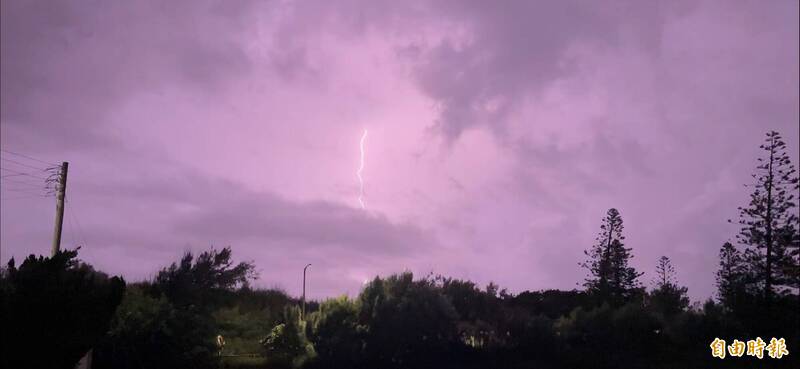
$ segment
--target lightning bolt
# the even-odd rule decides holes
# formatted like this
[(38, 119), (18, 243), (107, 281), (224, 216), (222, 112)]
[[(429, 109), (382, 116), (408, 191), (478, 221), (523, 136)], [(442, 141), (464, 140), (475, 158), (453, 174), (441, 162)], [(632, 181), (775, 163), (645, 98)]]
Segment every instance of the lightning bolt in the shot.
[(364, 196), (364, 183), (363, 179), (362, 174), (364, 168), (365, 154), (365, 149), (364, 145), (367, 137), (367, 130), (365, 129), (361, 137), (360, 142), (360, 165), (356, 173), (359, 181), (360, 189), (358, 200), (360, 205), (362, 209), (365, 209)]

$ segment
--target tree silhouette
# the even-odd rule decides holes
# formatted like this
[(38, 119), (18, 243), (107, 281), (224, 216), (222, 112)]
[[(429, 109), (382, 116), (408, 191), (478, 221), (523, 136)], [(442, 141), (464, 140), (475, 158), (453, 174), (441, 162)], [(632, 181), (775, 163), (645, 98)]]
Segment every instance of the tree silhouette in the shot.
[(596, 243), (589, 249), (583, 252), (589, 258), (579, 265), (587, 269), (589, 274), (583, 286), (601, 302), (608, 302), (618, 305), (630, 299), (639, 289), (638, 278), (643, 274), (636, 271), (629, 263), (632, 258), (631, 249), (625, 247), (623, 242), (625, 238), (622, 233), (624, 228), (622, 219), (617, 209), (611, 208), (602, 220), (601, 229), (596, 239)]
[(670, 259), (666, 256), (661, 256), (657, 263), (656, 269), (655, 278), (653, 282), (655, 290), (663, 287), (676, 284), (675, 270), (672, 264)]
[(770, 306), (774, 295), (783, 293), (792, 283), (791, 267), (794, 263), (791, 255), (787, 250), (797, 238), (797, 225), (798, 219), (795, 195), (798, 188), (798, 180), (797, 173), (786, 151), (786, 145), (779, 133), (772, 131), (766, 134), (765, 143), (759, 147), (765, 151), (765, 158), (758, 158), (759, 164), (752, 176), (757, 182), (750, 186), (753, 190), (750, 196), (750, 203), (745, 207), (739, 207), (740, 215), (739, 223), (742, 227), (737, 237), (738, 242), (746, 247), (745, 254), (749, 275), (748, 283), (753, 284), (760, 290), (766, 306)]
[(77, 261), (77, 250), (63, 250), (49, 258), (31, 255), (17, 268), (12, 258), (0, 279), (0, 298), (2, 308), (0, 312), (3, 342), (0, 362), (4, 368), (72, 368), (85, 353), (98, 342), (108, 329), (110, 321), (122, 298), (125, 288), (125, 281), (118, 277), (109, 278), (105, 274), (95, 271), (90, 265)]
[(656, 271), (656, 277), (654, 281), (654, 289), (650, 295), (650, 301), (655, 310), (667, 315), (673, 315), (686, 309), (689, 304), (689, 299), (687, 295), (688, 290), (686, 287), (678, 286), (675, 274), (675, 270), (669, 258), (665, 256), (661, 256), (657, 264)]
[(365, 356), (369, 367), (394, 368), (434, 367), (441, 363), (447, 362), (447, 354), (452, 345), (460, 342), (456, 322), (458, 316), (453, 306), (430, 279), (413, 280), (413, 274), (408, 272), (383, 279), (376, 278), (366, 286), (359, 296), (359, 323), (369, 327), (365, 335)]
[(252, 263), (244, 262), (235, 265), (231, 259), (231, 247), (226, 247), (221, 250), (214, 249), (200, 253), (196, 258), (191, 252), (186, 252), (178, 263), (173, 263), (159, 272), (154, 281), (153, 288), (156, 293), (165, 295), (175, 307), (182, 308), (192, 306), (208, 311), (218, 306), (224, 296), (238, 286), (242, 286), (249, 280), (257, 277)]
[(746, 274), (746, 267), (741, 253), (730, 242), (726, 242), (720, 249), (719, 254), (719, 269), (716, 274), (717, 298), (727, 310), (735, 310), (740, 307), (740, 304), (747, 294), (745, 282)]

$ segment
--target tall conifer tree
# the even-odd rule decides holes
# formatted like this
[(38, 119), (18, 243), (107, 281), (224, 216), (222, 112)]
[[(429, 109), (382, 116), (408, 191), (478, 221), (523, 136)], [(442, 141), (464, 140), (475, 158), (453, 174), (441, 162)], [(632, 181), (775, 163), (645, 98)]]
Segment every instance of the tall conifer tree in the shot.
[(593, 246), (584, 252), (588, 259), (580, 265), (587, 269), (589, 274), (583, 285), (588, 291), (594, 294), (602, 301), (606, 301), (615, 304), (621, 303), (629, 299), (639, 289), (638, 278), (643, 273), (639, 273), (628, 263), (632, 256), (630, 248), (626, 248), (623, 242), (625, 238), (622, 233), (624, 228), (622, 219), (617, 209), (611, 208), (607, 213), (602, 222), (600, 231)]
[(796, 264), (791, 251), (792, 243), (797, 239), (798, 225), (797, 205), (795, 201), (798, 184), (797, 173), (786, 151), (786, 145), (779, 133), (772, 131), (766, 134), (765, 143), (759, 147), (765, 151), (763, 158), (758, 158), (759, 164), (752, 176), (756, 182), (749, 186), (754, 189), (750, 196), (750, 203), (745, 207), (739, 207), (740, 215), (739, 223), (742, 227), (737, 237), (738, 242), (745, 247), (744, 258), (747, 264), (748, 282), (750, 288), (757, 288), (768, 307), (775, 294), (783, 293), (795, 283), (792, 266)]
[(653, 281), (654, 288), (650, 296), (652, 304), (656, 310), (660, 311), (666, 315), (672, 315), (682, 311), (689, 306), (688, 289), (678, 285), (675, 269), (672, 265), (671, 261), (667, 256), (662, 256), (658, 261), (656, 268), (656, 275)]

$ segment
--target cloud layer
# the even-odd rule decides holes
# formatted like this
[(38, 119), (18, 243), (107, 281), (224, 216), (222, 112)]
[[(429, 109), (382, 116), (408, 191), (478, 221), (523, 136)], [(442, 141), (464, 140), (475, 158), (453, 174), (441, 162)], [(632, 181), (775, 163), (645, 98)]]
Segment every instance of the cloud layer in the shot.
[[(30, 2), (2, 1), (0, 130), (3, 149), (55, 162), (71, 162), (65, 244), (84, 244), (82, 258), (133, 279), (147, 277), (186, 250), (231, 245), (237, 258), (256, 261), (263, 286), (279, 285), (296, 294), (303, 265), (312, 262), (311, 297), (357, 292), (364, 278), (403, 270), (442, 273), (486, 283), (491, 280), (511, 289), (573, 288), (585, 275), (578, 265), (608, 207), (620, 208), (637, 267), (651, 274), (660, 255), (669, 255), (695, 300), (712, 295), (717, 248), (737, 231), (725, 222), (746, 199), (745, 189), (764, 131), (782, 131), (798, 163), (798, 2), (641, 1), (509, 1), (502, 6), (482, 1), (313, 1)], [(2, 259), (47, 252), (52, 231), (53, 199), (20, 196), (13, 185), (2, 182)], [(364, 173), (367, 211), (358, 207), (358, 140), (363, 129), (370, 129)], [(3, 168), (23, 169), (4, 160)]]

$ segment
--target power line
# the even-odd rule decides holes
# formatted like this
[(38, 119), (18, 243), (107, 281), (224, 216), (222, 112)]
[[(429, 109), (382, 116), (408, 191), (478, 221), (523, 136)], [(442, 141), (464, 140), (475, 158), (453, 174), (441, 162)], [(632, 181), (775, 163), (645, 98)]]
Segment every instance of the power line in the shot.
[(22, 194), (47, 197), (44, 194), (33, 192), (29, 189), (25, 189), (7, 188), (3, 187), (2, 192), (7, 192), (5, 191), (13, 192), (18, 194)]
[(47, 171), (48, 169), (49, 168), (45, 168), (37, 167), (23, 163), (11, 159), (0, 157), (0, 161), (1, 160), (17, 164), (18, 165), (33, 169), (44, 171)]
[(38, 181), (34, 182), (30, 181), (25, 181), (25, 178), (18, 179), (16, 178), (0, 178), (0, 183), (13, 183), (26, 185), (39, 187), (40, 188), (45, 188), (46, 184)]
[(86, 246), (87, 242), (83, 231), (78, 222), (78, 219), (75, 213), (68, 208), (67, 209), (68, 217), (68, 221), (71, 225), (72, 232), (74, 232), (74, 237), (72, 237), (73, 242), (75, 246)]
[(75, 226), (74, 228), (72, 218), (68, 216), (67, 219), (67, 227), (69, 231), (71, 242), (72, 240), (73, 246), (74, 247), (77, 243), (75, 237), (76, 237)]
[(21, 184), (25, 185), (34, 186), (38, 188), (45, 188), (44, 184), (40, 183), (36, 183), (30, 182), (20, 181), (13, 179), (3, 178), (2, 181), (9, 182), (17, 184)]
[(77, 215), (76, 211), (72, 210), (73, 204), (71, 204), (68, 200), (64, 200), (71, 206), (67, 207), (67, 211), (72, 218), (74, 218), (75, 223), (78, 229), (79, 234), (79, 238), (82, 240), (84, 247), (88, 244), (83, 228)]
[[(9, 175), (4, 175), (0, 176), (0, 179), (3, 179), (13, 177), (18, 177), (22, 175), (28, 175), (26, 174), (7, 174)], [(0, 169), (4, 169), (5, 168), (0, 168)]]
[(8, 197), (0, 197), (1, 200), (9, 200), (26, 199), (37, 198), (41, 199), (42, 198), (46, 198), (50, 196), (40, 195), (35, 195), (31, 194), (26, 196)]
[(1, 173), (3, 174), (0, 178), (0, 183), (7, 185), (14, 184), (32, 186), (41, 189), (48, 189), (53, 186), (48, 179), (48, 177), (44, 177), (35, 173), (18, 171), (18, 170), (0, 167)]
[[(10, 172), (16, 175), (22, 175), (44, 180), (47, 180), (47, 178), (35, 175), (28, 173), (21, 172), (11, 169), (0, 167), (0, 170), (4, 170), (8, 172)], [(6, 176), (3, 177), (3, 178), (12, 176), (10, 175)]]
[(0, 151), (13, 155), (31, 160), (46, 164), (50, 166), (58, 166), (58, 164), (53, 163), (42, 160), (26, 155), (6, 150), (0, 150)]
[(11, 187), (11, 188), (4, 186), (0, 189), (0, 190), (5, 191), (17, 191), (15, 192), (29, 191), (34, 190), (31, 188), (17, 188)]
[(47, 194), (38, 189), (30, 188), (10, 188), (6, 186), (3, 186), (1, 192), (6, 192), (6, 191), (10, 192), (21, 193), (34, 194), (38, 196), (49, 197)]

